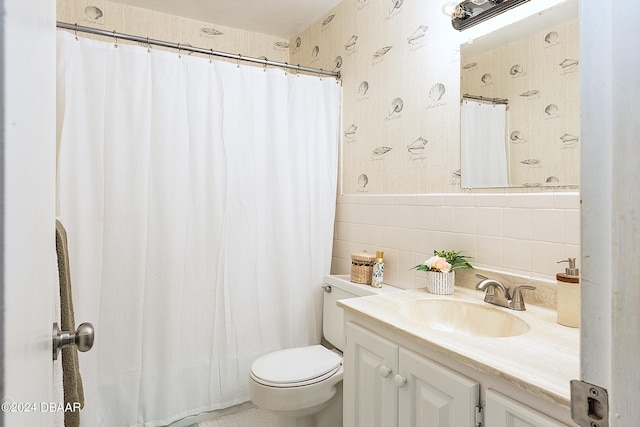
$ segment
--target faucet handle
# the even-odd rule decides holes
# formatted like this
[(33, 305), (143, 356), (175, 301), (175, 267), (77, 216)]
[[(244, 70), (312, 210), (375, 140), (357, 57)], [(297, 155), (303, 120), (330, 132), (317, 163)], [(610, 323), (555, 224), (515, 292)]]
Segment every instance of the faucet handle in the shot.
[(522, 294), (522, 290), (534, 290), (536, 286), (529, 284), (519, 284), (513, 288), (513, 292), (511, 305), (514, 310), (522, 311), (526, 310), (524, 299)]

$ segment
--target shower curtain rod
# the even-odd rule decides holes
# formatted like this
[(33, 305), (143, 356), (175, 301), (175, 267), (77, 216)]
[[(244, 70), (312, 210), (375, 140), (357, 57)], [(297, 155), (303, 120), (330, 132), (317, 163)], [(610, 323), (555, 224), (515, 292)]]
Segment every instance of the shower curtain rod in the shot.
[(508, 105), (509, 100), (508, 99), (500, 98), (493, 98), (481, 96), (467, 94), (463, 94), (462, 98), (465, 99), (469, 99), (485, 101), (490, 102), (496, 104), (503, 104)]
[(329, 76), (340, 78), (340, 72), (320, 69), (291, 64), (265, 59), (251, 57), (208, 49), (189, 46), (178, 43), (169, 42), (126, 34), (89, 27), (57, 21), (56, 27), (76, 32), (81, 32), (130, 41), (142, 43), (148, 45), (155, 45), (175, 49), (179, 51), (184, 51), (195, 52), (207, 55), (242, 61), (288, 69)]

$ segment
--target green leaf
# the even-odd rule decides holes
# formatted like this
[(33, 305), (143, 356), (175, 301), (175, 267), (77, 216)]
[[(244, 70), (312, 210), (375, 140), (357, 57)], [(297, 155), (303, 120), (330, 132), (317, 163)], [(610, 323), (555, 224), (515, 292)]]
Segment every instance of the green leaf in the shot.
[(442, 250), (440, 251), (434, 250), (434, 255), (439, 256), (446, 259), (449, 264), (451, 264), (451, 270), (462, 269), (473, 269), (474, 267), (470, 264), (468, 260), (473, 258), (462, 254), (462, 252), (454, 251), (448, 251)]

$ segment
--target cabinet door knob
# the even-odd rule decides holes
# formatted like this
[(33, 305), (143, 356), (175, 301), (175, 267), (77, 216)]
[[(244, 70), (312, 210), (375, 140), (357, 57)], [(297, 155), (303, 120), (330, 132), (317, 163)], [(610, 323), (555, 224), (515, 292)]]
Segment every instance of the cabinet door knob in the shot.
[(407, 382), (407, 378), (402, 376), (398, 374), (397, 376), (396, 374), (394, 381), (398, 388), (402, 388)]
[(392, 373), (392, 369), (384, 365), (381, 365), (379, 369), (380, 376), (384, 378), (388, 378), (391, 374)]

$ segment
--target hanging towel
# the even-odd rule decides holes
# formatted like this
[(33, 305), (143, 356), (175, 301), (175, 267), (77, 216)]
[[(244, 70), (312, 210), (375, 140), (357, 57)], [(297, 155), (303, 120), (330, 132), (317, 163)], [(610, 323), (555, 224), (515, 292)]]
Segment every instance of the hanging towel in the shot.
[[(69, 260), (66, 230), (60, 222), (56, 219), (56, 247), (59, 277), (60, 297), (61, 324), (60, 329), (64, 331), (75, 331), (75, 327)], [(84, 393), (79, 368), (78, 352), (75, 346), (62, 348), (62, 361), (63, 379), (64, 401), (65, 407), (70, 404), (70, 408), (75, 408), (79, 402), (80, 407), (84, 407)], [(79, 427), (80, 423), (80, 415), (78, 410), (73, 411), (65, 411), (64, 416), (65, 427)]]
[(461, 188), (509, 187), (506, 135), (507, 131), (506, 122), (506, 105), (483, 104), (478, 102), (463, 101), (461, 109)]

